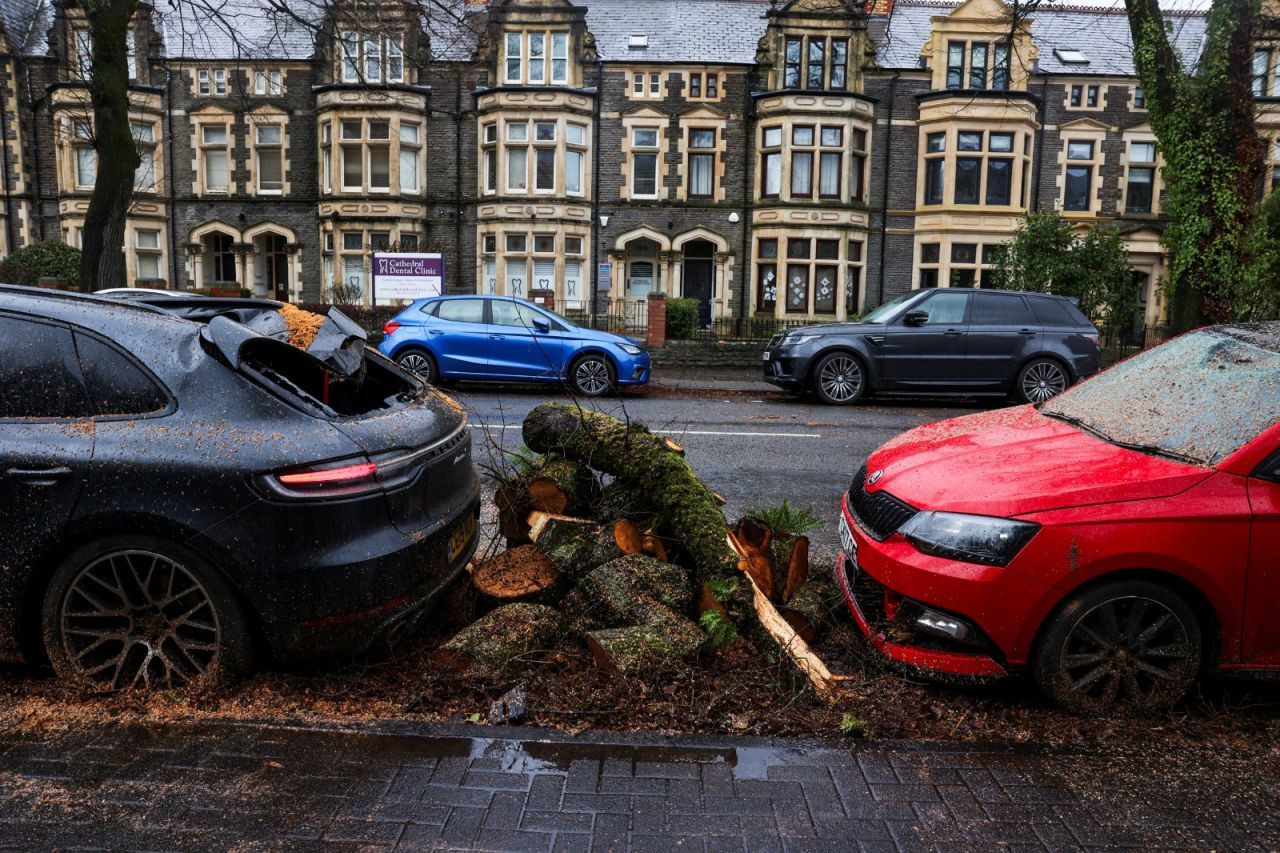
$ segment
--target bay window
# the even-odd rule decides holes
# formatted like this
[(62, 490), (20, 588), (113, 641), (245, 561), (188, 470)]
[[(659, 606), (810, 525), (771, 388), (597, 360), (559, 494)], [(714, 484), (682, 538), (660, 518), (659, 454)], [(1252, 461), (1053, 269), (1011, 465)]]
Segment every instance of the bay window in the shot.
[(583, 184), (587, 139), (587, 126), (570, 123), (566, 126), (565, 177), (565, 193), (572, 195), (581, 195), (584, 191)]
[(761, 181), (762, 193), (764, 197), (780, 197), (782, 178), (782, 148), (783, 132), (781, 127), (767, 127), (762, 130), (762, 152), (761, 156), (762, 170)]
[(926, 154), (935, 156), (926, 156), (924, 163), (924, 185), (923, 204), (928, 205), (942, 205), (945, 186), (946, 144), (946, 133), (929, 133), (926, 138)]

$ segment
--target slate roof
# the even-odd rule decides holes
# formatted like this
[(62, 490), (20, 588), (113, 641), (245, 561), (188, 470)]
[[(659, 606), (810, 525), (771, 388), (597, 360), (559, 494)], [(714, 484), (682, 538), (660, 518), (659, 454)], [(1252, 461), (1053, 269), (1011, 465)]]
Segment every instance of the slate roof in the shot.
[(16, 51), (22, 55), (44, 55), (48, 53), (48, 33), (52, 25), (53, 17), (52, 0), (0, 0), (0, 23)]
[(315, 26), (322, 17), (321, 5), (308, 2), (290, 2), (288, 12), (277, 9), (262, 0), (196, 0), (178, 3), (176, 9), (158, 5), (156, 13), (164, 40), (166, 56), (173, 59), (236, 59), (241, 58), (303, 60), (309, 59), (315, 51)]
[[(1121, 8), (1041, 7), (1032, 17), (1032, 35), (1040, 49), (1037, 70), (1042, 73), (1078, 76), (1099, 75), (1135, 76), (1131, 35), (1127, 18)], [(960, 4), (940, 2), (915, 2), (900, 0), (882, 26), (887, 26), (887, 37), (878, 41), (877, 61), (884, 68), (913, 69), (918, 67), (920, 49), (930, 37), (933, 17), (946, 14)], [(1186, 63), (1194, 63), (1200, 55), (1205, 31), (1205, 18), (1199, 14), (1165, 14), (1172, 22), (1174, 43)], [(1055, 49), (1078, 50), (1088, 58), (1088, 64), (1065, 63), (1055, 54)]]
[[(575, 5), (587, 7), (587, 28), (597, 38), (597, 49), (602, 59), (610, 62), (697, 63), (754, 64), (758, 41), (764, 35), (769, 4), (763, 0), (575, 0)], [(630, 48), (629, 43), (631, 35), (647, 35), (648, 47), (641, 49)]]

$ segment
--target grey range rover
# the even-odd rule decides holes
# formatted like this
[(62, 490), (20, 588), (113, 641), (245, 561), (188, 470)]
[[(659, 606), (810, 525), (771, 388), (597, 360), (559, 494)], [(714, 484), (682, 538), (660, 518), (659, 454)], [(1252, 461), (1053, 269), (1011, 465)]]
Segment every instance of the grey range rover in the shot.
[(1099, 370), (1099, 333), (1070, 298), (1037, 293), (955, 288), (910, 291), (877, 308), (857, 322), (805, 326), (773, 337), (763, 355), (763, 378), (770, 383), (795, 392), (811, 391), (827, 404), (851, 404), (870, 392), (922, 394), (1010, 395), (1020, 402), (1040, 403)]

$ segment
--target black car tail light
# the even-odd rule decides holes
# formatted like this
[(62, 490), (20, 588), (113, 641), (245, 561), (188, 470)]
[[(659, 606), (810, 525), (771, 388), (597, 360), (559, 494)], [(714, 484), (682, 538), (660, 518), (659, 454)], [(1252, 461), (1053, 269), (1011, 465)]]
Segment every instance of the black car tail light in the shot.
[(256, 479), (274, 496), (292, 499), (342, 498), (378, 491), (383, 487), (378, 478), (379, 469), (377, 464), (364, 459), (302, 467), (260, 476)]

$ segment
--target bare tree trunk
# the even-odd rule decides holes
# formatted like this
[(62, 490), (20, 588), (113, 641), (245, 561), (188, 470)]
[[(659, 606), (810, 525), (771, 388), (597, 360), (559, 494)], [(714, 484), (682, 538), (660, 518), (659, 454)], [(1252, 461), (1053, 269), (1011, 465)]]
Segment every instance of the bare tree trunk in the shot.
[(135, 173), (140, 161), (132, 133), (129, 112), (127, 41), (130, 22), (137, 7), (137, 0), (82, 0), (93, 38), (90, 96), (94, 118), (94, 145), (97, 156), (96, 181), (84, 222), (81, 270), (82, 287), (89, 291), (128, 286), (123, 248), (127, 215), (132, 199)]

